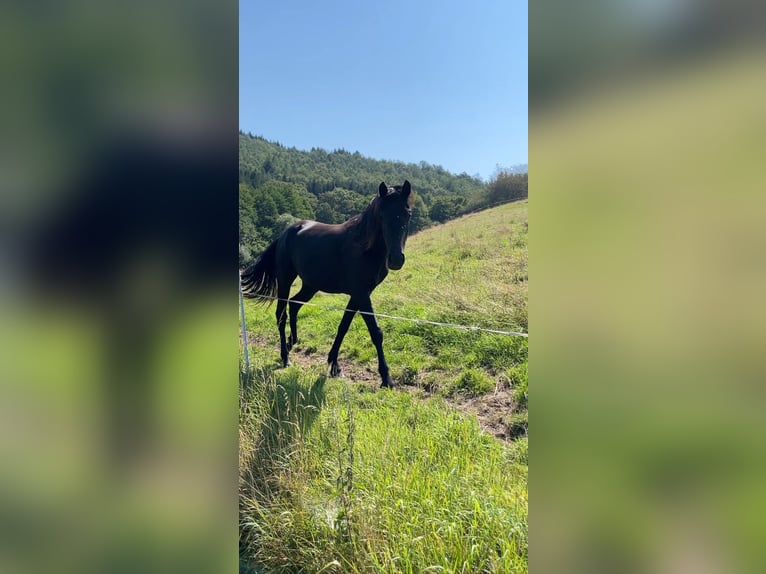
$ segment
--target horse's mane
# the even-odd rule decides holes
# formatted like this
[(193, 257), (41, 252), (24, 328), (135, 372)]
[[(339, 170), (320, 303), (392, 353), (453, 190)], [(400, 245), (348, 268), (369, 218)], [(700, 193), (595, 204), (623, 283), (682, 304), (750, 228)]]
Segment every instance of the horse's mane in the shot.
[(380, 197), (376, 195), (361, 214), (355, 216), (348, 220), (347, 225), (352, 231), (355, 242), (359, 245), (366, 251), (373, 247), (380, 232), (380, 220), (379, 216), (380, 204)]
[[(381, 230), (379, 214), (381, 198), (377, 193), (362, 213), (353, 217), (345, 223), (353, 231), (355, 242), (362, 247), (365, 252), (371, 249), (381, 234)], [(388, 186), (389, 195), (393, 193), (399, 193), (403, 190), (401, 185)], [(414, 197), (410, 195), (407, 206), (411, 207)]]

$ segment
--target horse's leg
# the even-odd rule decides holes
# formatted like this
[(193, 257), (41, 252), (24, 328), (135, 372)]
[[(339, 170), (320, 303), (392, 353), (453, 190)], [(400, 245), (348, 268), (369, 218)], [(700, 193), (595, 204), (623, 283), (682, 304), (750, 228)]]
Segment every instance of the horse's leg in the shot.
[(291, 350), (294, 345), (298, 342), (297, 331), (297, 315), (304, 302), (307, 302), (316, 294), (317, 290), (304, 284), (298, 293), (292, 297), (289, 304), (290, 322), (290, 337), (288, 343), (288, 350)]
[(366, 324), (373, 343), (377, 352), (379, 367), (379, 371), (382, 381), (382, 387), (393, 388), (393, 384), (389, 374), (389, 369), (384, 355), (383, 346), (383, 334), (373, 313), (373, 308), (369, 295), (364, 298), (359, 300), (359, 305), (358, 309)]
[(287, 319), (287, 302), (291, 285), (296, 276), (291, 274), (278, 277), (278, 289), (277, 294), (278, 298), (276, 310), (276, 317), (280, 338), (280, 354), (283, 366), (286, 367), (290, 364), (288, 356), (289, 350), (286, 340), (285, 330)]
[(353, 297), (349, 301), (338, 329), (336, 337), (328, 356), (328, 363), (330, 366), (330, 376), (335, 377), (342, 376), (342, 372), (338, 362), (338, 355), (342, 342), (354, 316), (356, 314), (357, 306)]

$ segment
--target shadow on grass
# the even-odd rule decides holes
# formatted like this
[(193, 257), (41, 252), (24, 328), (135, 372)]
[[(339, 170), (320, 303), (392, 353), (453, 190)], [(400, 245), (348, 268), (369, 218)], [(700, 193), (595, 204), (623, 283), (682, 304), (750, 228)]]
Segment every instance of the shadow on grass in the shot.
[(300, 474), (299, 445), (314, 424), (326, 402), (325, 385), (327, 377), (293, 368), (281, 369), (277, 364), (252, 369), (249, 373), (240, 371), (240, 572), (243, 564), (249, 564), (249, 558), (259, 543), (258, 528), (252, 529), (259, 515), (281, 499), (290, 495), (293, 478)]
[[(292, 450), (293, 445), (310, 430), (326, 401), (325, 388), (326, 376), (302, 372), (292, 368), (284, 369), (269, 365), (253, 369), (248, 373), (240, 373), (242, 393), (240, 418), (249, 432), (252, 443), (252, 455), (261, 463), (260, 468), (283, 462), (284, 455)], [(256, 468), (251, 469), (259, 474), (264, 474)]]

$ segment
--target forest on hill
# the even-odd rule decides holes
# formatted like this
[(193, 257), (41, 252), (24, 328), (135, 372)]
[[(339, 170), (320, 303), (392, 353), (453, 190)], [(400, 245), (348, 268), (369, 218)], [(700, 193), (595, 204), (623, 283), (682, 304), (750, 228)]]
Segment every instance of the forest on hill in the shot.
[(241, 265), (245, 265), (265, 247), (288, 224), (297, 219), (313, 219), (328, 223), (340, 223), (362, 211), (367, 205), (381, 181), (394, 185), (409, 179), (416, 193), (409, 233), (414, 233), (436, 223), (441, 223), (464, 214), (517, 199), (527, 197), (527, 174), (499, 168), (489, 183), (465, 173), (455, 175), (441, 167), (423, 162), (417, 164), (367, 158), (359, 153), (338, 149), (331, 152), (317, 148), (306, 151), (290, 148), (264, 138), (239, 131), (239, 257)]

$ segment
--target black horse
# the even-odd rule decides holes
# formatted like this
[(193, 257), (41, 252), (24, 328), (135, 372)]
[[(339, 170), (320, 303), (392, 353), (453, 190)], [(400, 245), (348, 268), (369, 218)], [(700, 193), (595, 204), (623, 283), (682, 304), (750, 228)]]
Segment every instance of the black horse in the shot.
[[(341, 376), (341, 370), (338, 364), (338, 353), (344, 337), (357, 311), (361, 312), (378, 355), (379, 370), (383, 387), (393, 387), (383, 350), (383, 334), (374, 316), (370, 295), (387, 275), (389, 269), (400, 270), (405, 262), (404, 249), (407, 237), (412, 202), (411, 185), (406, 179), (403, 185), (389, 187), (384, 183), (379, 184), (379, 192), (362, 213), (341, 224), (334, 225), (304, 220), (291, 225), (273, 242), (241, 276), (245, 297), (260, 298), (265, 303), (277, 298), (276, 317), (280, 335), (281, 358), (284, 366), (289, 364), (288, 353), (297, 340), (296, 320), (299, 309), (319, 291), (349, 294), (350, 298), (328, 357), (331, 376)], [(297, 275), (302, 278), (302, 288), (289, 302), (290, 325), (291, 331), (289, 341), (285, 335), (287, 302), (292, 284)]]

